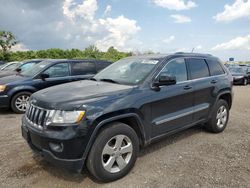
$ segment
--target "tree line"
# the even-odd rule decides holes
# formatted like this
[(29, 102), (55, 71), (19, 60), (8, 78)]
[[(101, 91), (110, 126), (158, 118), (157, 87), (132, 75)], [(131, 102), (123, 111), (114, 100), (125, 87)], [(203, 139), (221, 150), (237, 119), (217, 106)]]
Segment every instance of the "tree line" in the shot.
[(19, 42), (16, 38), (11, 32), (7, 31), (0, 31), (0, 60), (8, 62), (11, 61), (21, 61), (27, 59), (38, 59), (42, 58), (57, 59), (82, 59), (86, 58), (95, 59), (100, 59), (112, 61), (114, 62), (122, 58), (127, 57), (132, 55), (132, 53), (130, 52), (121, 52), (117, 50), (113, 47), (112, 46), (105, 52), (100, 51), (96, 46), (92, 45), (89, 46), (83, 50), (75, 49), (71, 49), (65, 50), (57, 48), (48, 49), (44, 50), (39, 50), (35, 51), (31, 50), (27, 51), (19, 51), (13, 52), (12, 53), (11, 48)]

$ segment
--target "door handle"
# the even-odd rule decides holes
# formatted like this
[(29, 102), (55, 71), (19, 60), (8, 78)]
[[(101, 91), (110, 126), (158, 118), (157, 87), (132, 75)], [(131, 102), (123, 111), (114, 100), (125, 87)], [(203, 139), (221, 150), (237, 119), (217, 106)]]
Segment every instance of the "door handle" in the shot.
[(213, 84), (217, 83), (217, 80), (213, 80), (209, 83)]
[(192, 89), (192, 86), (188, 85), (186, 85), (186, 87), (185, 85), (183, 89), (186, 90)]

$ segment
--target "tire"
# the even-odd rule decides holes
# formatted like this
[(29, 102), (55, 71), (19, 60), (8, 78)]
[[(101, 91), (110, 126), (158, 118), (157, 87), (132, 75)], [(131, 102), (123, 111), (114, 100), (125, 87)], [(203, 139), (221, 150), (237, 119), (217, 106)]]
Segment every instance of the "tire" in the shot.
[(228, 103), (224, 100), (220, 99), (216, 104), (215, 109), (213, 110), (211, 119), (207, 122), (206, 126), (207, 130), (213, 133), (219, 133), (223, 131), (226, 127), (228, 122), (229, 116), (229, 108)]
[(242, 83), (245, 87), (246, 86), (248, 82), (246, 78), (244, 78)]
[[(16, 94), (12, 97), (11, 102), (11, 109), (16, 113), (21, 114), (25, 113), (26, 109), (27, 103), (31, 94), (33, 93), (30, 92), (20, 92)], [(26, 101), (26, 105), (25, 103)], [(18, 105), (19, 104), (21, 105)]]
[[(121, 178), (127, 174), (133, 167), (136, 161), (139, 149), (139, 142), (138, 137), (136, 133), (132, 128), (127, 125), (122, 123), (117, 122), (109, 125), (99, 133), (92, 147), (87, 160), (87, 167), (90, 173), (99, 181), (104, 182), (108, 182), (116, 180)], [(126, 150), (129, 152), (122, 155), (118, 155), (123, 151), (118, 149), (121, 148), (119, 143), (122, 143), (123, 147), (127, 146)], [(117, 150), (115, 150), (116, 146), (117, 143)], [(122, 156), (123, 160), (120, 160)], [(110, 163), (112, 165), (106, 165)], [(124, 153), (126, 151), (123, 149)], [(111, 154), (104, 154), (109, 153)]]

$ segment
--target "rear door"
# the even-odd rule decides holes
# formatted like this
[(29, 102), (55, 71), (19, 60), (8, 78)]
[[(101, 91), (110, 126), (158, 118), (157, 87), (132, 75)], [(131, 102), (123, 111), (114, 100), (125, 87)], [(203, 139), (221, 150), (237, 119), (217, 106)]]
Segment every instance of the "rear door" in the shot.
[(71, 65), (72, 81), (76, 81), (81, 80), (88, 79), (94, 76), (97, 72), (96, 68), (95, 63), (94, 61), (79, 61), (75, 62), (72, 62)]
[(186, 59), (188, 66), (190, 79), (193, 81), (194, 91), (194, 112), (193, 116), (194, 122), (202, 121), (203, 120), (207, 119), (209, 111), (210, 107), (211, 109), (211, 104), (213, 104), (215, 100), (216, 95), (213, 94), (216, 92), (217, 86), (217, 82), (218, 80), (213, 77), (210, 76), (210, 73), (207, 62), (202, 58), (188, 58)]

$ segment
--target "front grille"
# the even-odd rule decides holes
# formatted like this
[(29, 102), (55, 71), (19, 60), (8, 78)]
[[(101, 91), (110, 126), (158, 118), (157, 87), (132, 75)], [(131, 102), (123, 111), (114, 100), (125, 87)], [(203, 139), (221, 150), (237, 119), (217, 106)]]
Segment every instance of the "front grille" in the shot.
[(26, 117), (27, 119), (32, 125), (33, 126), (39, 129), (43, 129), (44, 126), (49, 115), (50, 111), (33, 105), (31, 104), (27, 110), (26, 113)]

